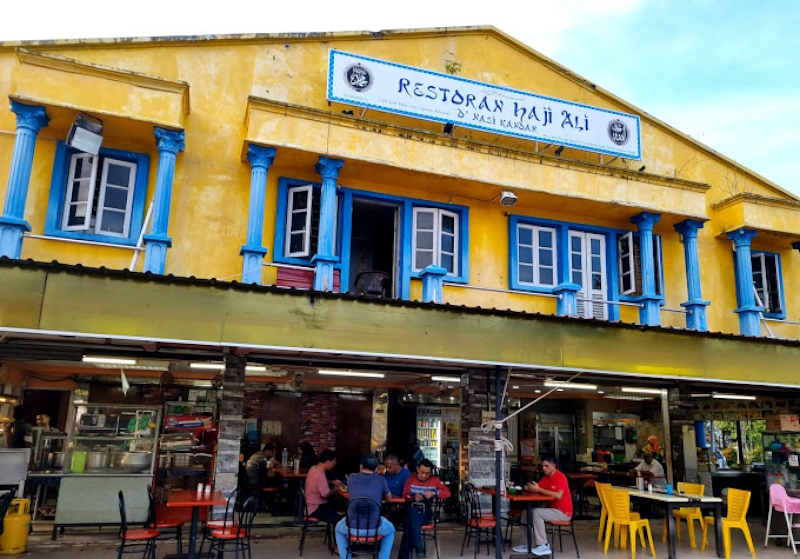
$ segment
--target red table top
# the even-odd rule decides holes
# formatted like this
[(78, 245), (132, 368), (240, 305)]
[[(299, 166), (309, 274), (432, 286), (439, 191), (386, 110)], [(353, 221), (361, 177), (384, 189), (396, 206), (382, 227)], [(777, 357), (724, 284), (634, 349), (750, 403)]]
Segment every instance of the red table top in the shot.
[(227, 505), (227, 500), (222, 491), (214, 490), (208, 494), (204, 493), (199, 493), (195, 490), (179, 490), (170, 492), (166, 506), (171, 507), (189, 507), (202, 506)]
[[(405, 499), (401, 497), (393, 497), (390, 499), (384, 499), (382, 503), (397, 504), (401, 504), (405, 503)], [(345, 491), (339, 490), (338, 493), (340, 496), (346, 499), (349, 499), (349, 493)]]
[[(507, 493), (502, 496), (510, 501), (528, 502), (541, 501), (554, 501), (553, 497), (537, 493), (527, 491), (523, 491), (522, 494), (511, 495)], [(478, 491), (489, 495), (496, 496), (496, 490), (493, 488), (479, 488)]]
[(283, 477), (292, 478), (306, 478), (308, 475), (308, 469), (303, 469), (299, 470), (296, 474), (292, 468), (284, 467), (277, 467), (273, 469), (275, 473)]

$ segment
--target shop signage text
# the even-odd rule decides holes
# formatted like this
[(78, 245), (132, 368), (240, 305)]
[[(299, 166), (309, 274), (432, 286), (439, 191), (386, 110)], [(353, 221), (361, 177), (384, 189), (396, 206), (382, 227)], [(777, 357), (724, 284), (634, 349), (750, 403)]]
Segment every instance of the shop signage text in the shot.
[(641, 159), (640, 120), (637, 116), (557, 99), (440, 73), (331, 49), (329, 58), (327, 100), (482, 130), (633, 159)]

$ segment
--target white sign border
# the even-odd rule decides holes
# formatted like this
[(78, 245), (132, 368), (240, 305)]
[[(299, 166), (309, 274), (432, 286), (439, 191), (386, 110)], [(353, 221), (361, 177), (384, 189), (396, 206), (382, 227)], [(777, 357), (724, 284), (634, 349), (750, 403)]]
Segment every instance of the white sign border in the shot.
[[(410, 66), (367, 56), (329, 48), (327, 87), (327, 100), (344, 104), (363, 107), (385, 112), (418, 118), (429, 121), (439, 122), (444, 124), (449, 123), (462, 127), (529, 140), (556, 144), (595, 153), (615, 156), (631, 160), (642, 160), (641, 129), (640, 115), (624, 113), (600, 107), (578, 103), (525, 91), (470, 79), (417, 67)], [(339, 54), (372, 62), (407, 69), (461, 82), (468, 83), (501, 91), (530, 96), (540, 99), (598, 111), (614, 115), (635, 119), (636, 123), (635, 135), (637, 146), (637, 153), (635, 157), (630, 153), (607, 150), (533, 135), (527, 135), (499, 129), (485, 127), (463, 122), (454, 123), (450, 120), (408, 111), (397, 110), (369, 103), (359, 102), (353, 99), (344, 99), (333, 95), (333, 74), (334, 58), (335, 54)]]

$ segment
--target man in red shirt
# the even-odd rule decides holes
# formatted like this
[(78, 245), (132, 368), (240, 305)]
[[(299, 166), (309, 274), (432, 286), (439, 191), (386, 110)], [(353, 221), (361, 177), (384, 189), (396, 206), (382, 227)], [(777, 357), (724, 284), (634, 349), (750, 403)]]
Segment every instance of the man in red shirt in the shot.
[(409, 504), (408, 513), (405, 523), (398, 559), (410, 559), (412, 548), (417, 550), (417, 559), (425, 559), (424, 545), (421, 534), (421, 526), (431, 522), (433, 513), (431, 506), (434, 498), (445, 499), (449, 498), (451, 494), (450, 490), (444, 485), (439, 478), (431, 475), (433, 467), (432, 461), (424, 459), (418, 463), (416, 472), (410, 476), (406, 482), (402, 495)]
[[(525, 490), (553, 497), (548, 507), (539, 507), (533, 510), (534, 547), (531, 552), (537, 556), (548, 556), (552, 554), (551, 549), (547, 542), (547, 536), (545, 522), (555, 520), (570, 520), (573, 513), (572, 497), (566, 476), (558, 470), (557, 463), (553, 456), (545, 456), (542, 460), (542, 467), (544, 476), (539, 483), (530, 482), (525, 485)], [(525, 534), (520, 545), (513, 547), (513, 552), (526, 553), (528, 549)], [(523, 512), (522, 521), (523, 525), (527, 523), (527, 517)]]

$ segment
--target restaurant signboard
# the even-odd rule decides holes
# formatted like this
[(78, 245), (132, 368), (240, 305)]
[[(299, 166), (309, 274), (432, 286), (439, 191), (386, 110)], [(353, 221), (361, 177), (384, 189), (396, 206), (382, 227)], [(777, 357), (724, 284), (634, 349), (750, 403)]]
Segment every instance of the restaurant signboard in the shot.
[(327, 100), (475, 129), (632, 159), (641, 159), (640, 120), (638, 116), (536, 94), (364, 56), (330, 49), (329, 56)]

